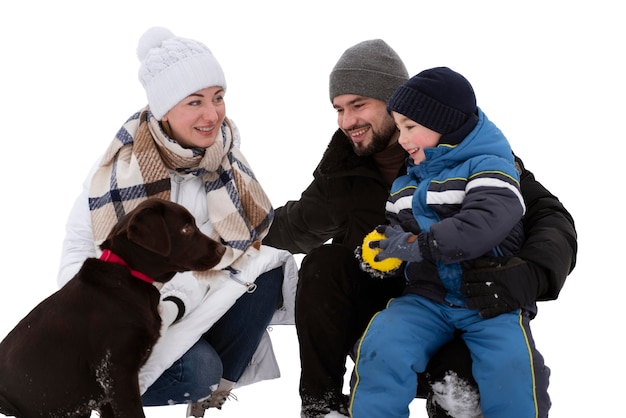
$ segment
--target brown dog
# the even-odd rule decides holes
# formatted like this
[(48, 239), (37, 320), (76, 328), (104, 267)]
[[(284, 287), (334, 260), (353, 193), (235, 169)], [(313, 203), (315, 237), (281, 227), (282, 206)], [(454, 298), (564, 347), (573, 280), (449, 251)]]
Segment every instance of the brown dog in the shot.
[(150, 281), (165, 283), (177, 272), (209, 269), (219, 262), (225, 250), (224, 246), (201, 233), (195, 225), (194, 217), (180, 205), (160, 199), (148, 199), (121, 219), (100, 247), (105, 251), (100, 259), (88, 258), (75, 277), (62, 288), (35, 307), (0, 343), (0, 412), (9, 416), (26, 417), (90, 417), (92, 409), (98, 411), (102, 417), (144, 417), (138, 382), (138, 371), (147, 359), (159, 336), (161, 322), (157, 309), (161, 294)]

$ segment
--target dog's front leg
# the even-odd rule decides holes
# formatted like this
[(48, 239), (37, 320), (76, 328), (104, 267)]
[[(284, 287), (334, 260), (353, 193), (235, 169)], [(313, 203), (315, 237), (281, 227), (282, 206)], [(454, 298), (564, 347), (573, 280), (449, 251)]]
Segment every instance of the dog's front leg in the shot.
[(145, 418), (140, 398), (139, 397), (139, 402), (129, 402), (117, 396), (110, 403), (103, 405), (99, 408), (99, 414), (101, 418)]
[(107, 391), (108, 404), (102, 406), (100, 412), (101, 418), (145, 418), (139, 389), (139, 385), (136, 372), (134, 375), (129, 376), (128, 371), (124, 371), (118, 376), (111, 376), (110, 386)]

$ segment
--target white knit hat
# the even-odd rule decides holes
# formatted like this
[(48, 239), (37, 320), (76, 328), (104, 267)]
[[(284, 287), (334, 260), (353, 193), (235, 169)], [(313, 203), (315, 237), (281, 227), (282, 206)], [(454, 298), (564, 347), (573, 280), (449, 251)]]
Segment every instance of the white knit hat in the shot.
[(161, 120), (164, 115), (179, 102), (189, 95), (205, 88), (216, 86), (226, 88), (225, 77), (221, 67), (209, 49), (203, 44), (193, 40), (177, 37), (168, 29), (161, 27), (154, 27), (147, 30), (140, 39), (137, 48), (137, 54), (141, 64), (139, 70), (139, 78), (146, 91), (149, 106), (152, 113), (157, 120)]

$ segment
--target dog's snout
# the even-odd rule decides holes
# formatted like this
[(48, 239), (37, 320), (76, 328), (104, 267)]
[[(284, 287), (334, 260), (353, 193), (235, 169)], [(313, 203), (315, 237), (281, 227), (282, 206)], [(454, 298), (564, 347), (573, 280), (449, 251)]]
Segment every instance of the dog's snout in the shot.
[(187, 256), (190, 270), (196, 270), (201, 271), (211, 269), (219, 263), (226, 252), (226, 247), (221, 243), (203, 234), (198, 234), (196, 237), (196, 245), (191, 246), (193, 249), (191, 253), (187, 252)]
[(207, 237), (208, 241), (206, 247), (204, 261), (206, 269), (211, 268), (218, 264), (221, 260), (226, 251), (226, 247), (222, 244), (212, 239)]
[(220, 243), (215, 242), (217, 243), (216, 244), (215, 253), (221, 258), (224, 254), (226, 251), (226, 247)]

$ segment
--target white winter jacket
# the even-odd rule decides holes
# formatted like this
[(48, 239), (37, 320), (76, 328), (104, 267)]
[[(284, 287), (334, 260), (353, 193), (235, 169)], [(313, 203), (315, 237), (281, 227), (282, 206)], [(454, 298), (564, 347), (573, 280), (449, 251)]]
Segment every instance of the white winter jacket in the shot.
[[(260, 274), (281, 266), (284, 272), (283, 289), (283, 305), (276, 312), (270, 324), (294, 324), (294, 304), (297, 279), (297, 265), (291, 253), (262, 245), (260, 250), (250, 249), (242, 256), (247, 258), (236, 276), (224, 271), (222, 275), (209, 279), (197, 280), (191, 272), (179, 273), (161, 289), (161, 299), (174, 295), (185, 303), (185, 315), (178, 321), (172, 324), (179, 310), (173, 302), (161, 302), (160, 309), (163, 322), (162, 334), (146, 363), (142, 368), (139, 375), (141, 394), (168, 368), (190, 348), (234, 303), (248, 288), (245, 283), (253, 283)], [(91, 226), (91, 217), (88, 205), (88, 193), (92, 175), (99, 164), (95, 164), (83, 185), (83, 191), (74, 204), (67, 222), (58, 279), (58, 285), (62, 286), (72, 279), (87, 258), (100, 256), (101, 251), (95, 246)], [(206, 195), (201, 179), (192, 175), (183, 176), (171, 171), (171, 200), (184, 206), (193, 214), (200, 229), (206, 234), (210, 234), (212, 227), (208, 220)], [(280, 373), (267, 330), (252, 360), (236, 386), (241, 386), (264, 380), (280, 377)]]

